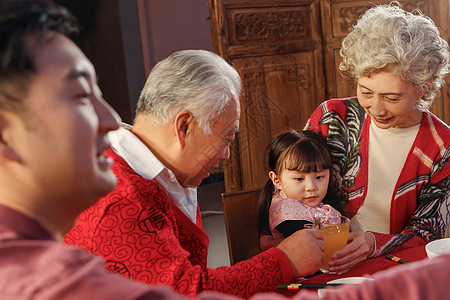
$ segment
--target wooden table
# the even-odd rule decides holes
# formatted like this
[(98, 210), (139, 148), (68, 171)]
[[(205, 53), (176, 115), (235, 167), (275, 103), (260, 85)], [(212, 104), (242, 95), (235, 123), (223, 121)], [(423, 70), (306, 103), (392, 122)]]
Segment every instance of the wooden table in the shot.
[[(349, 277), (358, 277), (373, 274), (379, 271), (387, 269), (392, 267), (402, 265), (397, 262), (392, 261), (385, 258), (385, 256), (379, 256), (381, 257), (371, 258), (366, 260), (362, 262), (353, 268), (348, 272), (339, 276), (331, 274), (321, 274), (308, 279), (303, 282), (314, 283), (323, 283), (340, 278)], [(392, 252), (391, 255), (413, 262), (428, 258), (425, 250), (425, 246), (419, 246), (417, 247), (409, 248), (402, 250)]]
[[(379, 271), (387, 269), (393, 267), (402, 265), (400, 263), (386, 259), (385, 256), (379, 256), (381, 257), (371, 258), (364, 261), (359, 264), (346, 273), (341, 275), (329, 274), (324, 273), (310, 278), (301, 282), (302, 283), (325, 283), (339, 278), (352, 277), (359, 277), (373, 274)], [(418, 261), (424, 259), (428, 259), (425, 250), (425, 246), (417, 246), (419, 247), (408, 248), (403, 250), (395, 251), (391, 252), (390, 254), (397, 257), (402, 258), (411, 262)], [(289, 296), (293, 295), (299, 291), (278, 290), (284, 295)]]

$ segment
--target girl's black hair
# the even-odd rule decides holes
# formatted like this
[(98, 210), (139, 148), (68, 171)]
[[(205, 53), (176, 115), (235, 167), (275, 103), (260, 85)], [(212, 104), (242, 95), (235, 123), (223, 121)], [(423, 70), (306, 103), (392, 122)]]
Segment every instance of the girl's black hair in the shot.
[[(319, 132), (306, 130), (302, 131), (290, 130), (275, 137), (270, 144), (269, 153), (269, 160), (268, 162), (269, 170), (278, 175), (285, 169), (309, 173), (329, 169), (330, 171), (330, 182), (331, 180), (332, 162), (329, 150), (325, 140)], [(271, 234), (269, 226), (269, 210), (275, 188), (271, 179), (269, 178), (260, 196), (258, 203), (258, 222), (259, 234)], [(327, 203), (340, 210), (340, 208), (337, 203), (333, 203), (334, 198), (331, 194), (330, 187), (322, 202)]]

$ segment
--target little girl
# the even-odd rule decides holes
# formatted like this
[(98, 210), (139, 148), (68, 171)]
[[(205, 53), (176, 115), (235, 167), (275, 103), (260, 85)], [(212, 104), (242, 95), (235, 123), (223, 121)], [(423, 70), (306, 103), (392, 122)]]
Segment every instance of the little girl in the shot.
[[(341, 214), (335, 208), (323, 202), (329, 203), (333, 200), (328, 191), (330, 179), (330, 171), (332, 166), (331, 159), (325, 140), (320, 134), (312, 131), (296, 131), (292, 130), (279, 135), (271, 142), (269, 154), (269, 179), (260, 197), (258, 205), (259, 209), (259, 235), (272, 235), (274, 240), (285, 238), (296, 231), (304, 228), (306, 224), (313, 224), (316, 218), (326, 218), (338, 221)], [(267, 248), (260, 239), (261, 248)]]

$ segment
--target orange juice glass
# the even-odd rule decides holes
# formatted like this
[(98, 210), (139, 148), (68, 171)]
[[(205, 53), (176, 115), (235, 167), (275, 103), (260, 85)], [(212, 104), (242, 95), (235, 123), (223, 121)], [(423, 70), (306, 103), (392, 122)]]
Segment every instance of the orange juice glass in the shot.
[(331, 259), (331, 256), (336, 252), (342, 249), (347, 245), (347, 241), (349, 230), (350, 220), (346, 217), (342, 216), (339, 223), (334, 222), (332, 223), (318, 219), (316, 219), (316, 227), (322, 231), (325, 245), (327, 246), (324, 252), (324, 257), (322, 261), (321, 270), (323, 272), (328, 273), (328, 263)]

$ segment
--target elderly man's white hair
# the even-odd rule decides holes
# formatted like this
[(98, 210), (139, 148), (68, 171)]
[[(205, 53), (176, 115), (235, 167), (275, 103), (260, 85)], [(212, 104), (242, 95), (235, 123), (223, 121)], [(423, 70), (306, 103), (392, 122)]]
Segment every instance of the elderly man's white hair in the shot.
[(174, 53), (160, 62), (153, 68), (141, 93), (137, 106), (136, 115), (143, 113), (151, 115), (155, 125), (164, 125), (173, 120), (177, 113), (183, 110), (188, 110), (196, 117), (205, 134), (210, 134), (212, 122), (225, 111), (226, 106), (234, 100), (238, 108), (242, 83), (237, 71), (221, 57), (211, 52), (204, 50), (183, 50)]

